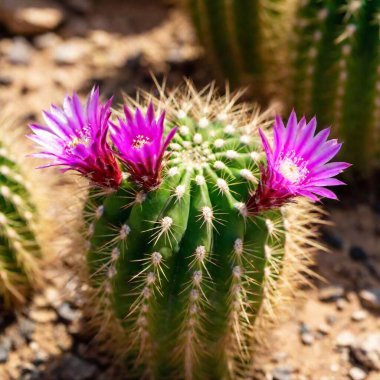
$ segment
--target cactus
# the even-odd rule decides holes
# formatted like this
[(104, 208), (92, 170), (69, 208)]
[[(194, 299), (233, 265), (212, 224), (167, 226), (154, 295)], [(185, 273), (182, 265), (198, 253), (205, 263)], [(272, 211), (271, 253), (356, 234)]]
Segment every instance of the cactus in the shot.
[(356, 165), (362, 173), (378, 165), (380, 160), (380, 44), (379, 40), (380, 26), (380, 2), (373, 0), (331, 0), (325, 1), (305, 0), (299, 1), (237, 0), (228, 2), (220, 0), (187, 0), (189, 10), (201, 41), (214, 58), (214, 60), (234, 85), (248, 82), (263, 102), (268, 94), (281, 100), (287, 109), (295, 108), (300, 112), (310, 115), (317, 114), (322, 124), (334, 126), (334, 133), (346, 142), (342, 155)]
[(35, 235), (35, 210), (30, 195), (30, 185), (20, 171), (17, 161), (12, 158), (10, 146), (5, 140), (5, 136), (8, 136), (7, 140), (11, 140), (11, 123), (7, 111), (3, 111), (0, 123), (4, 135), (3, 142), (0, 141), (0, 295), (4, 300), (5, 306), (15, 306), (25, 301), (30, 291), (39, 281), (38, 259), (40, 255), (38, 244)]
[(296, 19), (296, 26), (294, 32), (292, 66), (293, 70), (292, 81), (293, 105), (303, 112), (309, 113), (317, 113), (324, 124), (333, 124), (336, 132), (346, 143), (343, 153), (362, 169), (368, 168), (380, 154), (380, 43), (379, 39), (380, 27), (380, 1), (348, 1), (335, 0), (320, 2), (306, 0), (301, 2)]
[(114, 350), (130, 364), (129, 376), (139, 378), (176, 378), (193, 379), (218, 378), (245, 379), (249, 375), (257, 341), (263, 334), (270, 320), (276, 316), (275, 305), (282, 304), (290, 290), (302, 277), (302, 270), (310, 259), (314, 245), (315, 230), (308, 227), (318, 220), (317, 208), (304, 200), (251, 217), (247, 214), (246, 201), (250, 193), (256, 189), (260, 175), (259, 168), (264, 158), (257, 135), (257, 127), (268, 127), (268, 114), (237, 105), (236, 98), (215, 99), (213, 89), (201, 96), (189, 85), (186, 96), (181, 94), (182, 89), (157, 102), (169, 112), (169, 126), (179, 125), (179, 129), (169, 146), (170, 153), (160, 186), (152, 191), (146, 192), (132, 183), (126, 174), (119, 189), (112, 192), (92, 188), (85, 209), (87, 258), (84, 276), (89, 284), (90, 313), (93, 323), (106, 345)]
[(232, 85), (247, 84), (252, 85), (252, 94), (257, 98), (266, 98), (271, 95), (279, 93), (280, 88), (278, 84), (283, 82), (287, 75), (286, 66), (288, 51), (283, 48), (287, 41), (296, 3), (296, 0), (234, 0), (230, 1), (216, 0), (183, 0), (197, 30), (199, 38), (216, 65), (224, 75), (230, 80)]
[[(320, 220), (318, 209), (310, 203), (322, 197), (336, 199), (336, 195), (325, 187), (343, 184), (335, 176), (351, 165), (343, 162), (329, 162), (342, 147), (336, 140), (328, 140), (329, 130), (324, 130), (315, 135), (316, 118), (307, 123), (305, 117), (298, 121), (294, 111), (285, 126), (278, 115), (274, 121), (272, 147), (268, 139), (269, 113), (237, 102), (240, 94), (218, 97), (212, 85), (198, 93), (191, 84), (168, 93), (160, 89), (160, 99), (154, 99), (144, 92), (138, 103), (129, 98), (122, 111), (112, 119), (111, 100), (103, 104), (99, 99), (99, 89), (93, 88), (84, 107), (75, 93), (65, 98), (62, 109), (56, 106), (44, 113), (46, 125), (32, 124), (30, 137), (44, 149), (36, 156), (52, 160), (47, 166), (58, 166), (79, 172), (92, 185), (83, 207), (84, 247), (86, 254), (78, 257), (77, 262), (88, 293), (90, 319), (104, 344), (129, 364), (129, 378), (196, 379), (214, 378), (247, 379), (250, 375), (254, 353), (269, 323), (280, 312), (274, 308), (283, 302), (308, 270), (306, 266), (317, 246), (315, 226)], [(155, 109), (165, 110), (156, 118)], [(131, 105), (137, 108), (133, 115)]]

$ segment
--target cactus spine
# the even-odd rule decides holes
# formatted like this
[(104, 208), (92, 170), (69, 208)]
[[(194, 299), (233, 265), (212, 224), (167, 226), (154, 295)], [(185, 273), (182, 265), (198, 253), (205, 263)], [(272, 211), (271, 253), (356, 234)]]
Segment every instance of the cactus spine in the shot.
[(380, 42), (379, 38), (380, 28), (380, 1), (348, 1), (335, 0), (320, 2), (306, 0), (301, 2), (296, 19), (294, 46), (293, 77), (292, 90), (294, 97), (293, 105), (302, 112), (318, 114), (323, 124), (332, 124), (337, 128), (336, 132), (345, 142), (344, 153), (355, 163), (365, 168), (375, 155), (379, 158), (380, 148)]
[[(35, 235), (35, 210), (30, 197), (30, 185), (20, 171), (17, 162), (12, 157), (8, 144), (0, 142), (0, 295), (4, 300), (6, 306), (13, 306), (24, 302), (31, 288), (38, 282), (39, 272), (37, 260), (40, 255), (38, 244)], [(3, 112), (1, 119), (1, 127), (5, 135), (11, 135), (11, 130), (7, 127), (10, 118)]]
[(89, 284), (91, 321), (108, 347), (116, 351), (129, 364), (130, 378), (174, 378), (193, 379), (216, 378), (244, 379), (249, 375), (258, 337), (262, 336), (270, 321), (275, 315), (274, 306), (283, 303), (289, 292), (300, 279), (302, 270), (310, 259), (314, 246), (315, 230), (308, 228), (318, 220), (318, 211), (305, 200), (252, 217), (247, 216), (245, 201), (257, 185), (262, 154), (258, 144), (257, 127), (268, 127), (267, 114), (236, 103), (236, 97), (216, 98), (213, 88), (199, 94), (189, 85), (155, 101), (157, 105), (165, 108), (168, 114), (167, 129), (178, 124), (179, 130), (169, 147), (171, 154), (167, 161), (163, 181), (158, 189), (145, 194), (129, 182), (127, 175), (118, 191), (109, 193), (92, 188), (84, 210), (87, 255), (83, 273)]

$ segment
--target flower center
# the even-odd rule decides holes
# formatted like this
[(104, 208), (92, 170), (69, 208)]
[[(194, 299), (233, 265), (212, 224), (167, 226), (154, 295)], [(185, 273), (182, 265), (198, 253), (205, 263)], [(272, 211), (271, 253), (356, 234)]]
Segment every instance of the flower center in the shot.
[(132, 147), (136, 149), (140, 149), (145, 145), (152, 142), (152, 139), (146, 136), (142, 135), (138, 135), (133, 139), (132, 143)]
[(302, 158), (295, 156), (294, 152), (290, 152), (285, 155), (284, 158), (280, 159), (279, 164), (278, 170), (281, 175), (287, 180), (293, 184), (297, 184), (301, 182), (305, 178), (309, 171), (306, 166), (306, 162)]

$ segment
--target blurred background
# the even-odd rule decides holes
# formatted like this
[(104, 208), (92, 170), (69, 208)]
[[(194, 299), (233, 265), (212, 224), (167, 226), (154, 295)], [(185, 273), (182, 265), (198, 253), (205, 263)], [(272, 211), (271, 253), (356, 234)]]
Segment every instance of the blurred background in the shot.
[[(74, 90), (84, 97), (94, 84), (98, 84), (105, 98), (115, 94), (115, 104), (120, 101), (122, 91), (133, 96), (138, 88), (155, 91), (152, 74), (160, 84), (165, 79), (169, 87), (180, 84), (185, 76), (191, 78), (199, 90), (215, 79), (223, 92), (225, 80), (229, 79), (233, 84), (250, 85), (252, 80), (236, 80), (214, 62), (219, 58), (211, 53), (205, 37), (199, 43), (191, 16), (172, 1), (146, 0), (133, 1), (125, 0), (1, 0), (0, 5), (0, 104), (12, 104), (22, 118), (26, 130), (27, 123), (40, 119), (41, 110), (61, 101), (64, 95)], [(322, 241), (331, 251), (318, 253), (314, 269), (322, 279), (312, 281), (312, 287), (305, 290), (306, 298), (293, 307), (289, 320), (272, 333), (267, 353), (258, 357), (254, 378), (283, 380), (300, 379), (327, 379), (380, 380), (380, 212), (379, 183), (375, 168), (366, 177), (354, 166), (347, 188), (341, 190), (341, 202), (325, 203), (334, 226), (325, 226), (322, 231)], [(117, 379), (105, 352), (99, 352), (89, 337), (82, 334), (81, 298), (74, 292), (76, 285), (67, 268), (74, 263), (52, 261), (44, 269), (48, 283), (18, 315), (0, 308), (0, 379), (57, 379), (64, 380)], [(279, 93), (272, 95), (273, 87), (263, 95), (257, 96), (265, 85), (256, 79), (248, 91), (243, 100), (262, 100), (264, 106), (270, 103), (285, 111), (287, 106)], [(20, 143), (19, 155), (25, 155), (24, 143)], [(207, 9), (212, 15), (214, 1)]]

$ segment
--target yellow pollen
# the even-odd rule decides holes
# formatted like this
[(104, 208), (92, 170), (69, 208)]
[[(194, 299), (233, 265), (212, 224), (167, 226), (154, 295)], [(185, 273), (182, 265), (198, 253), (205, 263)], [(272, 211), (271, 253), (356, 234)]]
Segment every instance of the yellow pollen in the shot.
[(132, 147), (136, 149), (141, 149), (145, 144), (153, 142), (152, 141), (152, 139), (146, 136), (142, 135), (138, 135), (133, 139), (132, 143)]
[(305, 175), (305, 168), (300, 167), (294, 162), (289, 158), (285, 158), (280, 164), (279, 169), (279, 171), (283, 176), (286, 179), (290, 182), (294, 184), (299, 182)]

